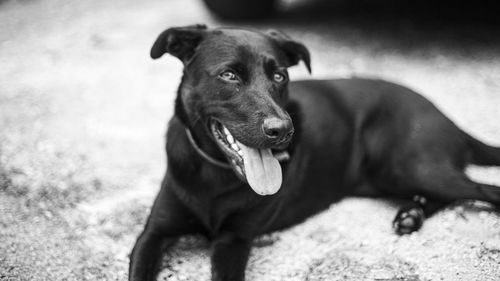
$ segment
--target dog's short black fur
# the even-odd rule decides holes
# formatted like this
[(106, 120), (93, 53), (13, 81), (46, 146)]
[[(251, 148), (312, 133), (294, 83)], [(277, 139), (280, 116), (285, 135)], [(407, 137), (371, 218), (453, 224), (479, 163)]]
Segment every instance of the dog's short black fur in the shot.
[[(310, 70), (309, 52), (304, 46), (278, 31), (261, 32), (239, 29), (208, 29), (202, 25), (167, 29), (152, 46), (151, 56), (156, 59), (168, 52), (184, 62), (184, 75), (178, 91), (174, 116), (170, 121), (167, 136), (168, 169), (146, 225), (131, 253), (129, 280), (154, 280), (160, 263), (162, 251), (181, 235), (200, 232), (212, 239), (212, 280), (243, 280), (252, 240), (258, 235), (298, 223), (346, 195), (395, 197), (407, 200), (407, 204), (397, 215), (393, 223), (396, 233), (403, 234), (418, 230), (424, 219), (442, 207), (458, 199), (475, 199), (500, 204), (500, 187), (472, 182), (462, 171), (467, 164), (500, 165), (500, 149), (486, 145), (463, 132), (423, 97), (404, 87), (384, 81), (367, 79), (309, 80), (288, 83), (287, 68), (303, 61)], [(229, 135), (264, 163), (263, 169), (249, 167), (250, 160), (239, 158), (225, 139)], [(281, 156), (282, 180), (273, 160), (268, 151)], [(263, 179), (250, 175), (251, 171), (261, 172)], [(265, 186), (267, 179), (275, 184), (271, 187)]]

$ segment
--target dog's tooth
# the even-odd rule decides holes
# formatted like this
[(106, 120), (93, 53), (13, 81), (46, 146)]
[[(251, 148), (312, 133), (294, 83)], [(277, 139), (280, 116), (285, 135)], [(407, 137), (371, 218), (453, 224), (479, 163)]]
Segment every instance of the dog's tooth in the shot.
[(227, 135), (226, 138), (229, 143), (233, 144), (234, 142), (234, 137), (231, 135)]
[(232, 145), (231, 143), (231, 148), (235, 150), (236, 151), (240, 150), (239, 146), (235, 143), (233, 143)]
[(243, 156), (243, 151), (242, 150), (238, 150), (237, 152), (242, 158)]
[(223, 130), (224, 134), (229, 136), (230, 135), (231, 135), (229, 131), (226, 127), (223, 127)]

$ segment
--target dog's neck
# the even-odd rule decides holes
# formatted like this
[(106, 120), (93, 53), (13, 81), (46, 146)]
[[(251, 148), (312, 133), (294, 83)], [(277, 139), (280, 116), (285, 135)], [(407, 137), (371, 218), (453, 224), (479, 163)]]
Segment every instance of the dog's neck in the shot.
[(212, 157), (200, 148), (194, 139), (191, 132), (187, 127), (186, 130), (186, 134), (191, 145), (198, 154), (208, 162), (216, 166), (227, 169), (231, 169), (231, 168), (230, 164), (224, 161), (219, 160)]
[(218, 167), (231, 169), (231, 167), (227, 160), (213, 139), (203, 123), (197, 122), (193, 122), (189, 116), (184, 105), (181, 97), (181, 93), (184, 80), (184, 76), (178, 90), (178, 94), (175, 103), (175, 114), (179, 119), (186, 129), (186, 133), (191, 146), (196, 152), (199, 155), (206, 161)]

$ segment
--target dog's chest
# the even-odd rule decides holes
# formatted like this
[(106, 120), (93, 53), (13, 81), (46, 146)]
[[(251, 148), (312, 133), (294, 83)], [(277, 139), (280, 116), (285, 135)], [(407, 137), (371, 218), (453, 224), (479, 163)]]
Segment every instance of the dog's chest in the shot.
[(239, 215), (246, 212), (253, 204), (256, 198), (246, 190), (244, 186), (239, 186), (229, 191), (215, 196), (208, 188), (203, 194), (197, 193), (193, 196), (188, 196), (186, 204), (198, 218), (207, 231), (209, 235), (214, 236), (223, 231), (231, 231), (235, 221), (238, 220)]

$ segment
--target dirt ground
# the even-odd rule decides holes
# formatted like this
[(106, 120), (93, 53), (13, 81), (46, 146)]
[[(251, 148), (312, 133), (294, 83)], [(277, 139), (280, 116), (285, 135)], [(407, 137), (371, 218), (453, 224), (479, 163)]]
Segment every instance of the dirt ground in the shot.
[[(181, 63), (169, 56), (157, 61), (149, 60), (149, 49), (156, 36), (166, 27), (204, 22), (211, 26), (234, 24), (217, 20), (198, 0), (103, 1), (49, 0), (11, 1), (0, 2), (0, 280), (126, 280), (128, 255), (147, 215), (165, 169), (164, 134), (167, 120), (172, 114), (173, 100), (181, 74)], [(321, 17), (293, 7), (294, 1), (284, 1), (284, 7), (294, 11), (277, 19), (243, 24), (257, 28), (279, 28), (305, 43), (312, 53), (313, 78), (362, 76), (383, 78), (406, 85), (426, 96), (463, 129), (489, 144), (500, 145), (500, 59), (499, 28), (485, 24), (457, 23), (369, 15), (365, 13), (332, 11)], [(249, 280), (500, 280), (500, 215), (483, 206), (473, 208), (462, 205), (441, 212), (427, 221), (421, 231), (401, 238), (392, 232), (390, 223), (397, 209), (397, 203), (381, 199), (347, 198), (320, 214), (293, 228), (261, 237), (255, 243), (246, 273)], [(182, 238), (167, 256), (159, 280), (209, 280), (208, 241), (195, 236)], [(478, 181), (500, 184), (500, 168), (469, 167), (468, 174)], [(308, 77), (304, 67), (296, 67), (291, 72), (292, 79)]]

